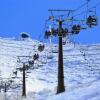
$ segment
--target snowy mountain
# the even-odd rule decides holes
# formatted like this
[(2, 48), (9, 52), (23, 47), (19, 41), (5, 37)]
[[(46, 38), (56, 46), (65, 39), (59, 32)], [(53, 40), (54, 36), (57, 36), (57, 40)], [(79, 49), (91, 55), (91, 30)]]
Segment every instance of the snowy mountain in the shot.
[[(2, 86), (0, 94), (0, 100), (28, 100), (100, 100), (100, 60), (100, 44), (86, 45), (84, 45), (69, 43), (63, 46), (64, 55), (63, 60), (64, 58), (64, 75), (66, 91), (62, 94), (56, 95), (57, 81), (58, 53), (57, 48), (58, 50), (58, 45), (54, 44), (50, 45), (51, 44), (45, 44), (45, 48), (43, 52), (39, 52), (38, 49), (40, 42), (36, 40), (24, 41), (19, 41), (12, 39), (8, 39), (0, 38), (0, 86)], [(21, 68), (23, 66), (21, 62), (18, 61), (20, 60), (23, 62), (27, 62), (31, 61), (34, 54), (39, 54), (39, 59), (35, 61), (31, 68), (27, 71), (26, 72), (26, 90), (27, 94), (26, 98), (22, 98), (22, 72), (17, 69)], [(8, 84), (8, 88), (6, 93), (2, 92), (4, 91), (3, 87), (6, 82)], [(17, 74), (15, 73), (17, 70)]]

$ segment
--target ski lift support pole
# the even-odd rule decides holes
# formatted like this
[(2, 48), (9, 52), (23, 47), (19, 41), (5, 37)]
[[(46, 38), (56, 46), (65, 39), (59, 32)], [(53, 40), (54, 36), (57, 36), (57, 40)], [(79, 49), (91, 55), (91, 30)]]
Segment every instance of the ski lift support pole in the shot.
[(57, 94), (65, 91), (64, 80), (64, 76), (63, 63), (63, 52), (62, 39), (62, 32), (61, 34), (62, 25), (63, 21), (58, 21), (59, 23), (59, 34), (58, 32), (59, 36), (59, 48), (58, 61), (58, 83), (57, 90)]
[(19, 60), (19, 62), (23, 64), (23, 69), (22, 67), (23, 75), (23, 81), (22, 94), (23, 97), (26, 97), (26, 76), (25, 78), (26, 75), (26, 71), (25, 73), (26, 69), (26, 65), (25, 64), (29, 61), (21, 61), (20, 58), (30, 58), (32, 56), (17, 56)]
[(25, 70), (25, 63), (23, 63), (23, 83), (22, 96), (25, 97), (26, 97), (26, 83), (25, 72), (26, 68)]
[(58, 29), (58, 33), (59, 43), (58, 44), (59, 48), (58, 52), (59, 50), (58, 55), (58, 81), (57, 90), (57, 94), (61, 93), (65, 91), (64, 80), (64, 74), (63, 61), (63, 50), (62, 37), (63, 39), (62, 28), (63, 22), (67, 20), (64, 19), (63, 21), (63, 18), (56, 18), (53, 16), (53, 12), (67, 12), (68, 13), (68, 17), (70, 13), (74, 11), (72, 10), (66, 10), (52, 9), (47, 10), (50, 11), (52, 16), (52, 19), (50, 19), (54, 21), (55, 20), (59, 25)]

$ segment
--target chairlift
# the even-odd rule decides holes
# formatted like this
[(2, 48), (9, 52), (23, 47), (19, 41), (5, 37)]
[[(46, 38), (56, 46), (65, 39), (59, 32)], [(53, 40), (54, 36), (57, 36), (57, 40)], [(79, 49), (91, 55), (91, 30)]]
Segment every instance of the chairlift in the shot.
[(58, 35), (58, 30), (59, 32), (58, 28), (50, 28), (52, 29), (47, 31), (46, 29), (45, 34), (45, 38), (47, 38), (48, 39), (51, 35), (56, 36)]
[(58, 28), (55, 28), (50, 26), (49, 29), (49, 33), (50, 31), (51, 35), (56, 36), (58, 35)]
[(81, 30), (81, 26), (78, 24), (77, 26), (76, 24), (72, 26), (72, 34), (74, 35), (75, 34), (79, 34), (80, 30)]
[(27, 71), (27, 73), (31, 73), (31, 71)]
[(87, 26), (91, 28), (92, 27), (97, 25), (98, 19), (96, 13), (96, 8), (94, 8), (89, 10), (88, 11), (88, 16), (87, 14), (86, 24), (89, 25)]
[(84, 52), (83, 56), (85, 57), (86, 56)]
[(29, 65), (33, 65), (34, 64), (34, 60), (30, 61), (28, 61)]
[(97, 24), (97, 17), (90, 15), (89, 15), (86, 22), (89, 27), (91, 28), (92, 26), (96, 26)]
[(25, 65), (25, 70), (28, 70), (29, 69), (29, 65)]
[(0, 88), (4, 88), (6, 87), (2, 84), (1, 86), (0, 84)]
[(57, 30), (58, 36), (66, 37), (68, 33), (68, 29), (66, 28), (61, 28), (60, 34), (58, 28)]
[(39, 58), (39, 54), (34, 54), (33, 56), (33, 60), (38, 60)]
[(4, 86), (0, 85), (0, 89), (4, 88), (2, 87)]
[(15, 82), (13, 80), (9, 80), (10, 84), (11, 83)]
[(17, 77), (13, 76), (10, 78), (14, 79)]
[(58, 28), (56, 29), (52, 28), (51, 31), (51, 32), (53, 36), (57, 36), (58, 32)]
[(58, 53), (58, 47), (56, 46), (55, 45), (52, 49), (52, 53)]
[(24, 84), (20, 83), (19, 86)]
[(24, 77), (27, 78), (28, 78), (28, 76)]
[(30, 77), (30, 75), (28, 75), (32, 72), (28, 72), (28, 74), (27, 72), (25, 76)]
[(14, 71), (13, 74), (17, 75), (17, 71)]
[(51, 53), (50, 51), (47, 55), (47, 59), (52, 59), (53, 57), (52, 51)]
[(45, 46), (44, 44), (39, 44), (38, 49), (38, 51), (42, 52), (44, 50)]
[(17, 85), (17, 89), (18, 88), (21, 86)]
[(63, 31), (61, 32), (63, 37), (66, 37), (68, 34), (69, 30), (66, 28), (61, 30)]
[(20, 79), (21, 78), (17, 76), (16, 79)]
[(46, 30), (45, 33), (45, 38), (48, 39), (51, 34), (51, 32)]
[(23, 71), (23, 68), (15, 68), (21, 72)]

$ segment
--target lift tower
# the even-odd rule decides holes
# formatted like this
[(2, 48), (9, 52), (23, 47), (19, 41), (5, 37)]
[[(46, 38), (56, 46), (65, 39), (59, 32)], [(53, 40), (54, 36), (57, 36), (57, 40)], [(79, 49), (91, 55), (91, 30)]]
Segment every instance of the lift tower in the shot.
[(64, 76), (63, 63), (63, 52), (62, 39), (62, 35), (61, 31), (62, 29), (62, 25), (63, 21), (62, 20), (58, 20), (59, 26), (58, 32), (59, 36), (59, 47), (58, 51), (59, 49), (58, 56), (58, 83), (57, 90), (57, 94), (61, 92), (64, 92), (65, 91), (64, 80)]
[[(56, 22), (57, 24), (58, 29), (57, 27), (57, 29), (51, 28), (51, 31), (47, 31), (46, 30), (45, 35), (47, 38), (51, 35), (54, 36), (58, 36), (59, 43), (58, 44), (58, 81), (57, 85), (58, 83), (57, 88), (57, 94), (65, 91), (64, 78), (64, 74), (63, 59), (63, 47), (62, 38), (67, 36), (68, 32), (68, 29), (63, 27), (64, 22), (65, 24), (66, 19), (63, 17), (66, 17), (61, 15), (55, 16), (54, 17), (53, 13), (64, 12), (66, 13), (68, 19), (70, 15), (70, 12), (72, 15), (73, 10), (64, 10), (54, 9), (50, 9), (49, 12), (51, 12), (51, 16), (49, 16), (49, 20), (52, 21)], [(70, 19), (72, 18), (71, 16)]]
[[(29, 58), (31, 58), (31, 56), (17, 56), (18, 58), (18, 62), (21, 63), (22, 63), (23, 67), (22, 67), (18, 69), (22, 70), (22, 79), (23, 77), (22, 82), (23, 82), (22, 85), (23, 83), (22, 90), (22, 97), (26, 97), (26, 73), (27, 67), (26, 69)], [(29, 66), (28, 65), (28, 67), (29, 67)]]
[[(64, 92), (65, 91), (64, 80), (64, 74), (63, 59), (63, 49), (62, 38), (63, 38), (69, 35), (72, 36), (70, 35), (75, 35), (79, 34), (81, 30), (84, 30), (88, 28), (91, 28), (97, 25), (98, 19), (97, 21), (96, 10), (95, 11), (92, 9), (88, 9), (88, 2), (91, 0), (87, 0), (87, 3), (85, 5), (87, 4), (87, 12), (84, 13), (87, 13), (86, 16), (87, 14), (86, 18), (83, 19), (83, 17), (81, 17), (77, 19), (77, 15), (74, 15), (74, 14), (76, 10), (65, 10), (53, 9), (49, 9), (49, 12), (51, 12), (51, 17), (50, 15), (48, 20), (46, 20), (46, 24), (47, 22), (51, 22), (51, 26), (52, 25), (50, 30), (46, 29), (45, 34), (45, 38), (47, 39), (52, 36), (58, 36), (59, 43), (58, 44), (59, 48), (58, 49), (59, 53), (58, 51), (58, 81), (57, 90), (57, 94), (60, 93)], [(93, 11), (92, 12), (92, 13), (89, 12)], [(81, 15), (83, 16), (82, 13)], [(56, 29), (55, 27), (56, 24)]]

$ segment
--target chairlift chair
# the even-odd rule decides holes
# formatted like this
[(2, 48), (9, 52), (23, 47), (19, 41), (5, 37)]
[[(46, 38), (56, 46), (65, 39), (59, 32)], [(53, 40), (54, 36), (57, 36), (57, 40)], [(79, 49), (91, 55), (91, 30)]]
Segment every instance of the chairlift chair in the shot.
[(66, 28), (62, 28), (60, 34), (57, 35), (59, 36), (66, 37), (68, 34), (68, 29)]
[[(58, 30), (58, 36), (62, 36), (65, 37), (66, 36), (66, 32), (64, 28), (61, 28), (61, 30)], [(60, 31), (60, 32), (59, 33), (59, 31)]]
[(88, 11), (87, 20), (86, 18), (86, 23), (88, 26), (88, 27), (92, 28), (90, 27), (96, 26), (98, 21), (96, 13), (96, 8), (95, 7), (89, 10)]
[(31, 71), (27, 71), (27, 73), (31, 73)]
[(58, 53), (58, 47), (56, 46), (55, 45), (52, 49), (52, 53)]
[(45, 38), (48, 39), (51, 34), (51, 32), (46, 30), (45, 33)]
[(62, 34), (63, 34), (63, 37), (66, 37), (68, 34), (69, 30), (66, 28), (65, 28)]
[(19, 67), (21, 68), (15, 68), (21, 72), (23, 71), (23, 68)]
[(20, 83), (19, 86), (24, 84)]
[(34, 60), (30, 60), (32, 61), (28, 61), (29, 65), (33, 66), (32, 65), (34, 64)]
[(33, 60), (38, 60), (39, 58), (39, 54), (34, 54), (33, 56)]
[(43, 51), (45, 47), (44, 44), (39, 44), (38, 49), (38, 51), (42, 52)]
[(81, 26), (78, 24), (77, 26), (76, 24), (72, 26), (72, 34), (74, 35), (75, 34), (79, 34), (80, 30), (81, 30)]
[(21, 78), (17, 76), (16, 79), (20, 79)]
[(13, 76), (10, 78), (14, 79), (17, 77)]
[(91, 28), (92, 26), (96, 26), (97, 24), (97, 17), (95, 16), (89, 15), (86, 22), (89, 27)]
[(14, 71), (13, 74), (17, 75), (17, 71)]
[(50, 51), (47, 55), (47, 59), (52, 59), (53, 57), (52, 51), (51, 53)]
[(15, 82), (13, 80), (9, 80), (10, 84), (11, 83)]
[(56, 29), (52, 28), (51, 32), (52, 30), (52, 35), (55, 36), (57, 36), (58, 32), (58, 28)]

